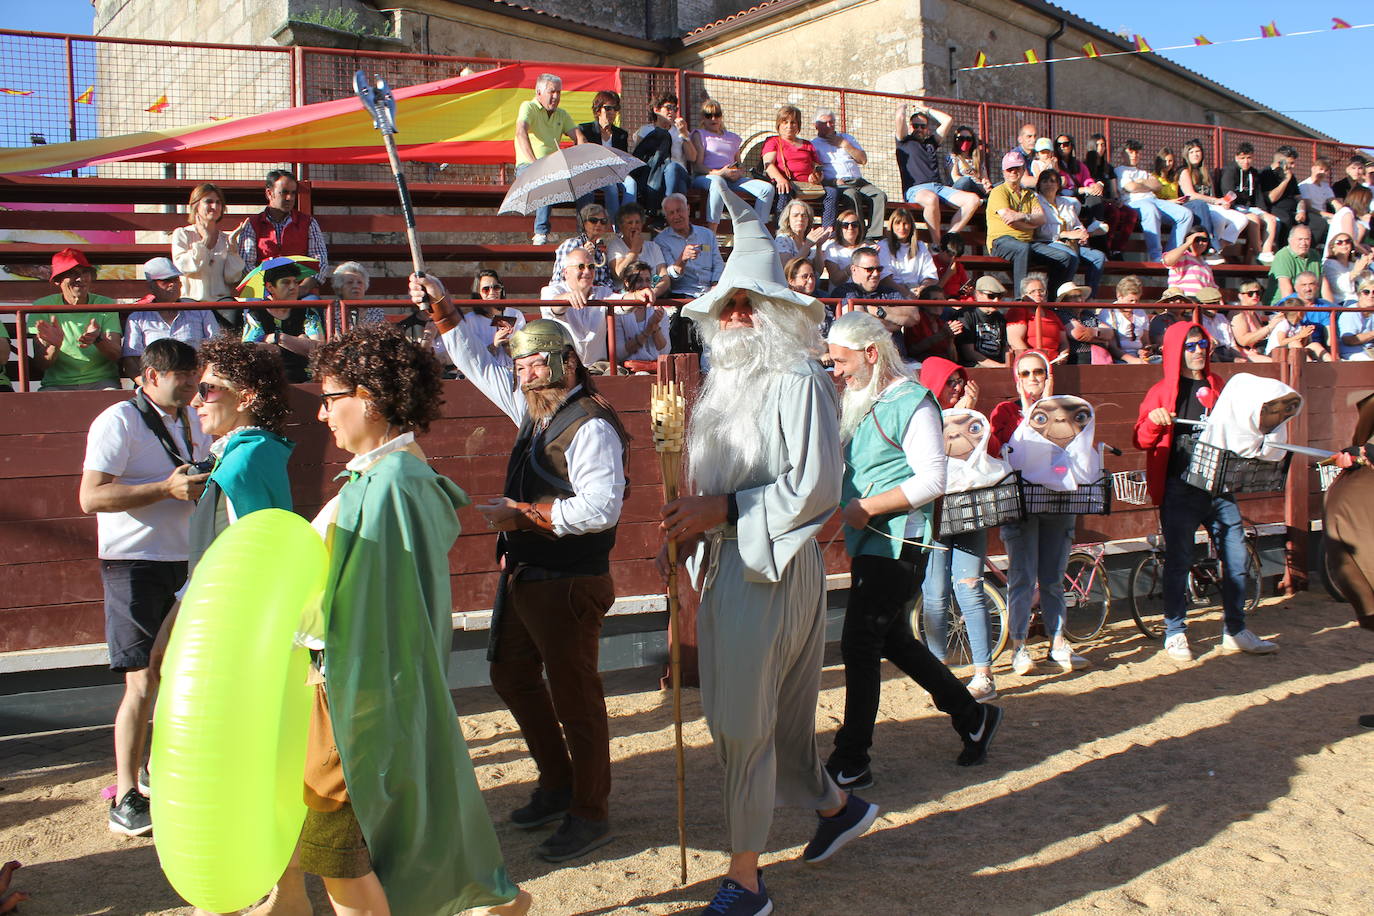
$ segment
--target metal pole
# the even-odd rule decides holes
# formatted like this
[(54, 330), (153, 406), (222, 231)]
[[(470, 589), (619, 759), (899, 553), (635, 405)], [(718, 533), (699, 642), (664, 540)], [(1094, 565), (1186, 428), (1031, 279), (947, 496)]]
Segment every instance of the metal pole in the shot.
[[(76, 95), (75, 88), (73, 39), (69, 37), (64, 40), (67, 77), (67, 102), (69, 125), (69, 140), (75, 142), (78, 138), (77, 120), (75, 104)], [(70, 174), (73, 178), (78, 177), (78, 169), (73, 169)]]

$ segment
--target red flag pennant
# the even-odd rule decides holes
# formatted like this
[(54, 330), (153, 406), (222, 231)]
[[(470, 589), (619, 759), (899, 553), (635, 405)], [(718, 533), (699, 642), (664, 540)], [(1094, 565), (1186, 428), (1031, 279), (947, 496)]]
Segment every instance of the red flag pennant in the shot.
[(1206, 46), (1214, 43), (1202, 35), (1197, 35), (1194, 39), (1195, 46)]
[(0, 93), (9, 95), (28, 96), (33, 94), (33, 90), (21, 90), (17, 89), (0, 87)]
[(1275, 21), (1271, 20), (1270, 24), (1261, 26), (1261, 36), (1266, 38), (1271, 37), (1281, 37)]
[(74, 100), (77, 103), (90, 105), (93, 104), (93, 85), (88, 85), (87, 89)]
[(169, 107), (169, 103), (166, 95), (161, 95), (152, 105), (145, 109), (145, 111), (155, 113), (161, 113)]
[(1352, 27), (1349, 23), (1342, 19), (1333, 17), (1333, 30), (1338, 29), (1348, 29)]

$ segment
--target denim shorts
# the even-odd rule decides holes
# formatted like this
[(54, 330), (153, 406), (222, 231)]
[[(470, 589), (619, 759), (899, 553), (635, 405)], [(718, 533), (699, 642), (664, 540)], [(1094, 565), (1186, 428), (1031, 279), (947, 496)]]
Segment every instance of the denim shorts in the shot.
[(905, 193), (905, 200), (910, 203), (914, 203), (916, 195), (921, 191), (930, 191), (934, 193), (942, 200), (953, 205), (957, 206), (957, 196), (966, 193), (955, 188), (936, 182), (930, 182), (910, 186)]

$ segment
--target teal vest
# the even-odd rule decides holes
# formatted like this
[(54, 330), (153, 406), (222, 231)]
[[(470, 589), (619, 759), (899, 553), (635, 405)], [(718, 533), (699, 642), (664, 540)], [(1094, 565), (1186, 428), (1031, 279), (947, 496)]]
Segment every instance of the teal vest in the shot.
[[(851, 500), (885, 492), (911, 477), (913, 472), (900, 445), (916, 409), (931, 394), (915, 381), (909, 380), (882, 396), (861, 423), (845, 449), (845, 469), (842, 487), (841, 506)], [(850, 556), (869, 555), (897, 558), (905, 545), (901, 539), (906, 538), (908, 511), (873, 517), (868, 525), (887, 535), (844, 526), (846, 549)], [(916, 510), (922, 517), (921, 540), (928, 542), (932, 527), (934, 505), (930, 503)]]

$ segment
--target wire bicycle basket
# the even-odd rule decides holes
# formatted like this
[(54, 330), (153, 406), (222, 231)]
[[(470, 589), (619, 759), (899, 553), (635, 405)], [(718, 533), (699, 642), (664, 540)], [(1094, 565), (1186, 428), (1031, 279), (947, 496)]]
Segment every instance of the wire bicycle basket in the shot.
[(1143, 471), (1134, 470), (1113, 472), (1111, 476), (1115, 498), (1122, 503), (1138, 506), (1146, 506), (1150, 505), (1147, 482)]
[(1011, 472), (993, 485), (944, 495), (939, 526), (939, 537), (943, 539), (962, 534), (1024, 520), (1026, 512), (1019, 472)]
[(1191, 454), (1185, 476), (1186, 483), (1214, 495), (1225, 493), (1253, 493), (1282, 491), (1285, 487), (1291, 453), (1286, 453), (1280, 461), (1244, 458), (1235, 453), (1193, 438), (1189, 445), (1186, 439), (1182, 449)]
[(1041, 485), (1030, 483), (1022, 483), (1022, 493), (1027, 514), (1094, 514), (1101, 515), (1110, 514), (1113, 485), (1111, 475), (1105, 475), (1092, 483), (1080, 484), (1076, 490), (1068, 491), (1053, 490)]

